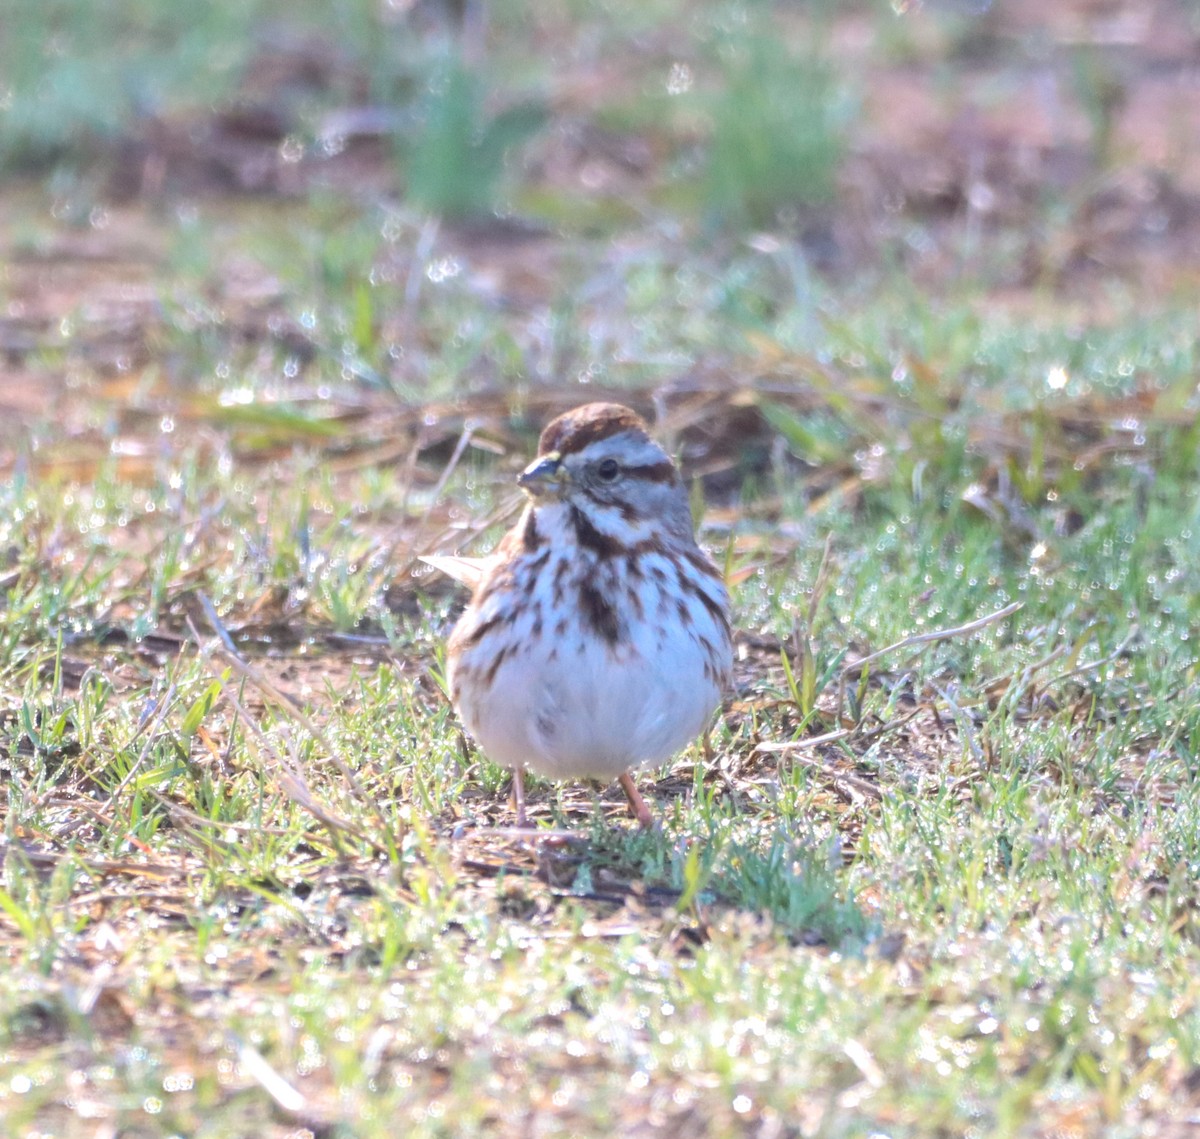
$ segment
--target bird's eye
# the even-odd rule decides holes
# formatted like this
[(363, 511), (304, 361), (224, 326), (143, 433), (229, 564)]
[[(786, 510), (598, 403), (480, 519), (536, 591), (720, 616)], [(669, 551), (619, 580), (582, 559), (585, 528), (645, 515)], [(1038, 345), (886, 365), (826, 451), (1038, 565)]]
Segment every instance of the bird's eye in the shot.
[(609, 458), (602, 461), (597, 465), (596, 470), (597, 477), (604, 482), (612, 482), (616, 480), (620, 473), (620, 467), (618, 462), (614, 459)]

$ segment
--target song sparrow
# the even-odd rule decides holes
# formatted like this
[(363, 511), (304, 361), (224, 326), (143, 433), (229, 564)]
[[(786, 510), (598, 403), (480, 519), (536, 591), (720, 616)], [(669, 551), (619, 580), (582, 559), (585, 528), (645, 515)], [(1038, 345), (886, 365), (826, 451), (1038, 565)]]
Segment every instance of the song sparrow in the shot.
[(492, 761), (512, 768), (519, 826), (526, 826), (523, 768), (557, 779), (592, 777), (619, 780), (641, 825), (653, 822), (628, 769), (664, 761), (703, 731), (730, 678), (732, 660), (728, 596), (720, 574), (695, 541), (687, 493), (674, 463), (634, 412), (618, 404), (591, 403), (559, 416), (541, 434), (538, 456), (516, 480), (530, 499), (519, 521), (487, 559), (432, 557), (428, 562), (475, 587), (473, 597), (449, 639), (447, 675), (452, 701), (467, 729)]

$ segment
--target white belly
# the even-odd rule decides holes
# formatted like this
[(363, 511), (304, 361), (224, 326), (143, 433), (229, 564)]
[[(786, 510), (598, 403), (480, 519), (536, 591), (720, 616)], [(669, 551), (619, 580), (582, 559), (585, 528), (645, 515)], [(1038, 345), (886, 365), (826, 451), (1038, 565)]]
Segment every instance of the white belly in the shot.
[[(489, 684), (471, 683), (464, 670), (456, 705), (465, 725), (489, 759), (508, 767), (525, 767), (552, 778), (613, 778), (630, 768), (663, 762), (700, 735), (720, 700), (731, 657), (727, 630), (704, 608), (696, 605), (689, 624), (680, 623), (654, 587), (644, 586), (644, 621), (630, 622), (625, 639), (611, 646), (576, 618), (559, 637), (533, 636), (528, 628), (512, 629), (511, 648)], [(483, 657), (472, 660), (471, 671), (479, 674)]]

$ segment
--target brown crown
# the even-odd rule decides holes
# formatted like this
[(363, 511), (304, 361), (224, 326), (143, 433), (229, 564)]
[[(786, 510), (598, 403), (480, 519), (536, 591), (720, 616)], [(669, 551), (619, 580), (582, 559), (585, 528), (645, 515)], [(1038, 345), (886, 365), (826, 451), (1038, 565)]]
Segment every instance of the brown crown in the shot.
[(617, 404), (597, 402), (580, 406), (557, 417), (543, 430), (539, 442), (539, 455), (557, 452), (563, 455), (577, 453), (594, 442), (625, 431), (630, 431), (648, 438), (648, 429), (642, 418), (629, 408)]

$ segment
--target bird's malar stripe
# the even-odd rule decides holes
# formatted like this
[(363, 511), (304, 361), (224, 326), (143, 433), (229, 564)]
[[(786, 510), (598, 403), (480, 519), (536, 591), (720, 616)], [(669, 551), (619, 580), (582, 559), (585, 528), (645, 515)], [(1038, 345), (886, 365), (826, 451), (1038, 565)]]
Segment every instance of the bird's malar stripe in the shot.
[(570, 514), (571, 522), (579, 546), (595, 553), (598, 557), (607, 559), (619, 556), (627, 551), (627, 547), (617, 539), (610, 536), (597, 529), (581, 509), (572, 505)]
[(527, 513), (524, 525), (522, 529), (522, 542), (525, 552), (535, 552), (541, 545), (541, 537), (538, 531), (535, 511), (530, 508)]

